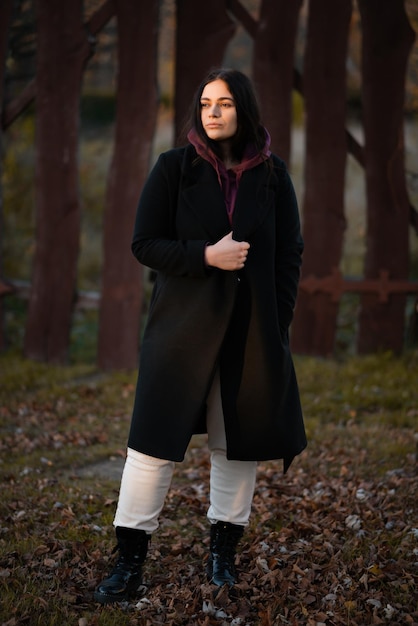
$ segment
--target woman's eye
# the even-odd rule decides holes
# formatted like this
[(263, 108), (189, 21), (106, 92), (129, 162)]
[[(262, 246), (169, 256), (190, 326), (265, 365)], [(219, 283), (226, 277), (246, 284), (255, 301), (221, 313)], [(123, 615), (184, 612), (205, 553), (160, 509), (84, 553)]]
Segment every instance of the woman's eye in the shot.
[[(220, 103), (219, 103), (215, 106), (219, 106), (221, 108), (230, 108), (234, 106), (235, 105), (229, 102), (222, 102)], [(201, 102), (200, 104), (201, 108), (210, 108), (212, 105), (209, 103), (205, 102)]]

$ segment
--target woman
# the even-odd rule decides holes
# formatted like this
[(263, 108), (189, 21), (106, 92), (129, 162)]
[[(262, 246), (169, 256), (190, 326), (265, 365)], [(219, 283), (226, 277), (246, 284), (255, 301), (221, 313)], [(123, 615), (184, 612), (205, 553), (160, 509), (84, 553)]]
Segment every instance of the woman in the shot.
[(255, 484), (257, 460), (284, 459), (284, 472), (306, 444), (299, 394), (289, 346), (288, 329), (293, 316), (303, 248), (297, 204), (291, 181), (283, 162), (269, 151), (269, 135), (261, 124), (257, 102), (249, 79), (239, 71), (222, 69), (211, 72), (201, 84), (195, 97), (187, 146), (161, 154), (144, 187), (138, 207), (132, 249), (139, 262), (154, 269), (157, 274), (141, 349), (139, 374), (125, 466), (115, 520), (119, 557), (111, 575), (96, 588), (95, 599), (103, 603), (125, 599), (138, 588), (150, 536), (156, 529), (176, 462), (182, 461), (193, 432), (207, 432), (211, 455), (210, 504), (207, 515), (210, 523), (210, 552), (206, 574), (214, 585), (233, 585), (236, 581), (234, 562), (237, 544), (249, 519)]

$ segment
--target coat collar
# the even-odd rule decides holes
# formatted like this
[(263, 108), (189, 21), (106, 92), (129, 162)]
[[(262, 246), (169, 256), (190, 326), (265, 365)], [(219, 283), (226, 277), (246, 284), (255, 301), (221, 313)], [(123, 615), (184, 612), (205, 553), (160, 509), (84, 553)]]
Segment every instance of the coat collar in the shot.
[[(181, 196), (205, 227), (211, 241), (219, 240), (219, 233), (228, 233), (231, 228), (229, 223), (222, 192), (214, 169), (208, 162), (197, 156), (196, 151), (192, 146), (188, 146), (185, 150), (182, 167), (182, 177)], [(233, 218), (232, 229), (236, 240), (248, 240), (253, 232), (261, 224), (272, 205), (272, 194), (269, 184), (269, 173), (267, 165), (263, 163), (243, 173), (238, 190)]]

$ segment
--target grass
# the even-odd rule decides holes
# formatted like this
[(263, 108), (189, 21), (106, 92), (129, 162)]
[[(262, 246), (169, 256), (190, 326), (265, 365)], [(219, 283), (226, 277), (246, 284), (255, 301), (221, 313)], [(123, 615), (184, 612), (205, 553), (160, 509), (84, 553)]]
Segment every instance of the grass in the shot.
[[(60, 367), (36, 364), (12, 353), (1, 355), (0, 432), (2, 495), (0, 506), (0, 583), (2, 587), (1, 625), (126, 625), (158, 623), (158, 610), (169, 624), (221, 623), (188, 616), (186, 607), (177, 607), (193, 573), (201, 570), (200, 536), (204, 527), (209, 462), (199, 439), (178, 471), (163, 514), (160, 532), (147, 571), (156, 588), (151, 622), (132, 606), (96, 607), (90, 596), (99, 577), (107, 570), (113, 538), (112, 521), (120, 482), (102, 474), (82, 472), (88, 466), (123, 457), (137, 374), (130, 372), (103, 375), (91, 365), (82, 364)], [(340, 607), (333, 605), (334, 614), (355, 624), (375, 623), (369, 600), (377, 597), (383, 608), (373, 614), (382, 616), (388, 602), (400, 616), (414, 615), (413, 572), (413, 528), (418, 526), (415, 482), (418, 402), (416, 379), (418, 352), (412, 351), (399, 359), (389, 354), (349, 358), (340, 362), (298, 357), (296, 361), (310, 447), (296, 461), (285, 478), (276, 462), (261, 463), (247, 547), (241, 556), (244, 569), (259, 558), (260, 535), (275, 546), (271, 561), (270, 582), (263, 582), (259, 593), (270, 593), (267, 612), (253, 600), (259, 614), (245, 624), (311, 624), (309, 614), (322, 621), (324, 597), (337, 587)], [(361, 516), (362, 535), (347, 530), (345, 521), (350, 513)], [(174, 595), (177, 583), (165, 584), (169, 571), (183, 571), (184, 581)], [(282, 567), (288, 568), (285, 599), (283, 583), (277, 587)], [(367, 496), (364, 503), (355, 496), (360, 488)], [(171, 588), (171, 610), (166, 600)], [(403, 565), (391, 574), (395, 562)], [(328, 624), (339, 624), (345, 621), (323, 621)], [(201, 494), (195, 483), (205, 485)]]

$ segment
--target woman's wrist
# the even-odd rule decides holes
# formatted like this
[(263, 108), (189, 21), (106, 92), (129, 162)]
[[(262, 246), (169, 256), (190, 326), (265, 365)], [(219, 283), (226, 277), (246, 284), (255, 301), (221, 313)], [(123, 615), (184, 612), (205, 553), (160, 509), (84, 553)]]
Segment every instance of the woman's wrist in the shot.
[(211, 248), (213, 247), (212, 244), (208, 243), (207, 243), (204, 250), (204, 255), (205, 265), (209, 267), (212, 266), (211, 259), (212, 261), (212, 252)]

